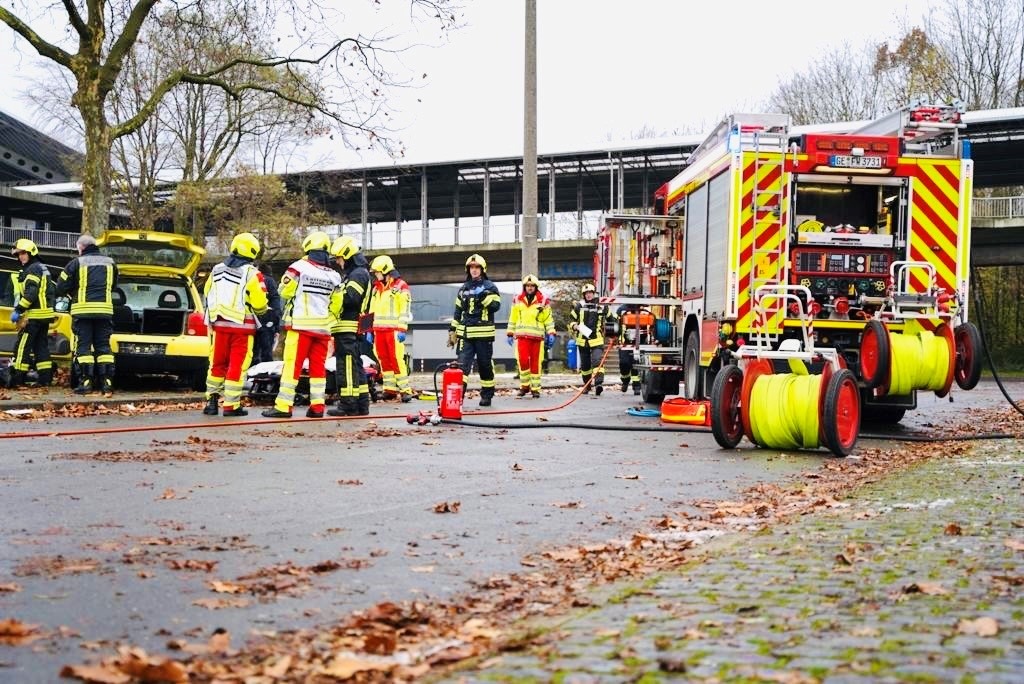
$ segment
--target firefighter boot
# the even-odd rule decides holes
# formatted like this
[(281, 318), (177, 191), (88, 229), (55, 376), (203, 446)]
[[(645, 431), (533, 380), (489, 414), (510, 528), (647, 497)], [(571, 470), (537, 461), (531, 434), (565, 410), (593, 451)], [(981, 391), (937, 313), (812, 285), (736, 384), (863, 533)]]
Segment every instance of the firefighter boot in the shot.
[(641, 390), (640, 383), (637, 381), (632, 383), (633, 394), (636, 396), (640, 396), (641, 392)]
[(206, 405), (202, 411), (204, 415), (217, 415), (219, 412), (218, 402), (219, 398), (218, 394), (214, 393), (209, 397)]
[(604, 378), (603, 374), (595, 374), (595, 395), (600, 396), (603, 391), (603, 382)]
[[(233, 417), (248, 416), (248, 411), (239, 405), (234, 407), (225, 407), (223, 410), (223, 417)], [(215, 416), (216, 412), (215, 410), (214, 414)]]
[(8, 386), (10, 388), (15, 388), (23, 386), (25, 382), (25, 372), (20, 370), (12, 370), (10, 374), (10, 378)]
[(518, 392), (517, 398), (522, 398), (526, 397), (530, 395), (530, 390), (529, 386), (521, 386)]
[(494, 388), (481, 388), (479, 406), (483, 407), (487, 407), (491, 406), (493, 396), (495, 391)]
[(622, 393), (626, 393), (629, 388), (629, 382), (628, 377), (627, 379), (623, 379), (621, 382), (621, 391)]
[(338, 417), (356, 415), (357, 408), (356, 401), (349, 397), (338, 400), (337, 405), (327, 410), (327, 415)]
[(103, 395), (108, 398), (113, 397), (113, 381), (112, 377), (105, 375), (101, 379), (102, 389)]
[(53, 382), (53, 372), (52, 368), (40, 371), (38, 375), (38, 386), (43, 387), (47, 386), (51, 386)]
[(356, 411), (355, 415), (366, 416), (370, 414), (370, 398), (368, 393), (359, 396), (356, 401)]

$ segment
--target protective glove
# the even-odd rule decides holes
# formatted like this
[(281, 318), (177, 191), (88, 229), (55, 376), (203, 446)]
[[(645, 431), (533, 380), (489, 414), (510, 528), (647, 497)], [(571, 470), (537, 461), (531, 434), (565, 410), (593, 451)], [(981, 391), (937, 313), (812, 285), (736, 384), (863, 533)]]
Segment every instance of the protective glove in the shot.
[(18, 310), (14, 309), (11, 313), (10, 318), (10, 323), (17, 323), (21, 316), (21, 314)]
[(507, 338), (506, 338), (508, 346), (511, 347), (514, 345), (514, 339), (513, 335), (507, 335)]
[(448, 333), (448, 340), (447, 345), (449, 348), (453, 348), (456, 346), (457, 338), (457, 333), (453, 330)]
[(367, 342), (372, 345), (374, 340), (374, 334), (371, 332), (366, 332), (365, 337)]
[(398, 331), (397, 334), (397, 341), (401, 343), (404, 343), (406, 339), (406, 333), (403, 331)]
[(548, 333), (545, 338), (546, 348), (550, 350), (553, 346), (555, 341), (555, 335), (552, 333)]

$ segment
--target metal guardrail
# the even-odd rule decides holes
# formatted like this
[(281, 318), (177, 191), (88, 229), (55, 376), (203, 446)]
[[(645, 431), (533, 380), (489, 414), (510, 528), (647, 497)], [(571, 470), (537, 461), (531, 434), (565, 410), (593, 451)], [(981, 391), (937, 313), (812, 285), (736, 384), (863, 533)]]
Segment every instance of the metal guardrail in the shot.
[[(429, 245), (459, 245), (482, 244), (486, 234), (488, 243), (515, 242), (519, 233), (513, 223), (493, 221), (486, 228), (481, 224), (461, 224), (458, 229), (450, 225), (430, 225), (427, 238)], [(343, 232), (360, 240), (366, 249), (383, 249), (399, 247), (422, 247), (424, 242), (422, 227), (414, 222), (408, 222), (397, 232), (393, 226), (374, 226), (363, 235), (361, 226), (353, 225), (343, 226)], [(9, 227), (0, 227), (0, 246), (5, 248), (14, 244), (18, 239), (27, 238), (35, 242), (39, 248), (72, 252), (76, 250), (77, 233)], [(975, 197), (972, 202), (972, 217), (982, 219), (1024, 219), (1024, 196), (1007, 197)], [(562, 220), (543, 226), (541, 240), (590, 239), (595, 238), (599, 224), (599, 213), (589, 212), (582, 219)]]

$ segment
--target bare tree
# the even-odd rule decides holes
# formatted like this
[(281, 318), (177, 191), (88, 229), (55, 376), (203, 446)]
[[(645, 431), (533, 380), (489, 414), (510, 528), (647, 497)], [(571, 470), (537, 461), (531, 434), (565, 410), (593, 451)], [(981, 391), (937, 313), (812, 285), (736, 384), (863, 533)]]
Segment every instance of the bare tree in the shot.
[[(258, 91), (305, 108), (313, 119), (333, 128), (345, 143), (357, 147), (364, 143), (397, 153), (399, 148), (388, 122), (387, 89), (400, 84), (389, 58), (399, 50), (387, 35), (339, 35), (332, 27), (345, 25), (344, 19), (317, 0), (164, 0), (161, 6), (176, 14), (181, 23), (193, 22), (196, 29), (208, 27), (207, 18), (215, 8), (230, 14), (251, 6), (275, 22), (252, 27), (257, 34), (244, 34), (247, 40), (209, 65), (195, 68), (186, 61), (160, 73), (160, 79), (138, 108), (121, 119), (111, 120), (107, 103), (126, 65), (126, 61), (151, 20), (157, 0), (66, 0), (41, 7), (30, 0), (20, 1), (20, 14), (0, 6), (0, 20), (41, 56), (71, 73), (75, 82), (72, 103), (81, 115), (86, 151), (83, 172), (83, 231), (97, 233), (107, 226), (111, 194), (111, 153), (113, 141), (137, 131), (154, 116), (158, 104), (175, 88), (183, 84), (204, 85), (219, 89), (236, 99), (248, 91)], [(457, 25), (453, 0), (409, 0), (413, 10), (438, 22), (443, 32)], [(267, 26), (274, 26), (279, 41), (272, 43), (273, 49), (265, 49), (256, 38), (267, 33)], [(56, 40), (44, 39), (42, 26), (65, 26), (64, 36)], [(261, 78), (263, 69), (278, 69), (287, 77), (284, 82)], [(25, 22), (29, 15), (38, 27)], [(243, 78), (231, 78), (241, 70)]]

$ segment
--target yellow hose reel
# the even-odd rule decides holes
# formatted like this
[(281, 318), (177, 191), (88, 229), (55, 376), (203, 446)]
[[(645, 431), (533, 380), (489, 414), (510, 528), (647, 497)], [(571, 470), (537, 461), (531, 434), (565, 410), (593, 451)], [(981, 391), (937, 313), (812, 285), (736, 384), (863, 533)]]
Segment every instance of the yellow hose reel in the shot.
[(941, 323), (934, 332), (925, 330), (912, 334), (893, 333), (881, 321), (873, 320), (868, 322), (862, 335), (860, 353), (862, 379), (867, 387), (874, 390), (876, 396), (909, 394), (916, 390), (931, 390), (942, 398), (948, 393), (954, 379), (957, 355), (954, 334), (948, 323)]
[(822, 374), (792, 373), (774, 373), (772, 363), (765, 359), (754, 359), (743, 369), (735, 365), (725, 366), (717, 373), (711, 394), (711, 426), (717, 443), (724, 448), (735, 448), (745, 434), (755, 445), (773, 449), (814, 449), (824, 446), (837, 456), (846, 456), (853, 450), (859, 433), (861, 412), (859, 392), (854, 374), (845, 368), (833, 372), (831, 364), (826, 363)]

